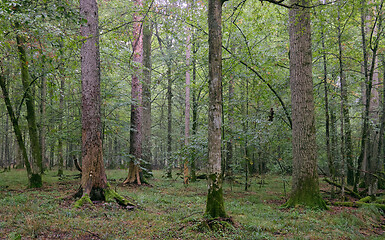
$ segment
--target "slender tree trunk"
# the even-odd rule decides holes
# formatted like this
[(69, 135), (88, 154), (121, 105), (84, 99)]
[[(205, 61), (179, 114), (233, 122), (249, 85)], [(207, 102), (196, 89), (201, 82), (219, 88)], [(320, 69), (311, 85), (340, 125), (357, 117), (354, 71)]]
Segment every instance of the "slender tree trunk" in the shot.
[[(185, 88), (185, 148), (187, 149), (189, 143), (190, 121), (190, 81), (191, 83), (190, 76), (190, 69), (191, 51), (190, 38), (191, 38), (190, 34), (190, 30), (188, 27), (187, 31), (186, 52), (186, 67), (187, 65)], [(188, 184), (189, 182), (189, 175), (188, 158), (186, 155), (184, 163), (184, 184)]]
[(146, 19), (143, 29), (143, 58), (144, 64), (143, 74), (144, 78), (143, 83), (143, 148), (143, 157), (145, 172), (146, 177), (152, 176), (152, 152), (151, 129), (151, 71), (152, 67), (151, 58), (151, 46), (152, 30), (151, 23)]
[(205, 215), (212, 218), (223, 217), (227, 217), (224, 206), (223, 192), (222, 187), (221, 155), (221, 147), (222, 93), (222, 29), (221, 25), (222, 9), (222, 0), (209, 0), (208, 11), (209, 43), (209, 105), (208, 128), (208, 190)]
[(289, 10), (290, 53), (290, 80), (292, 108), (292, 137), (293, 159), (293, 170), (292, 189), (290, 197), (286, 205), (288, 207), (293, 207), (299, 204), (315, 208), (325, 209), (326, 205), (320, 195), (317, 169), (317, 165), (315, 129), (315, 114), (313, 94), (312, 65), (311, 35), (310, 18), (310, 9), (294, 5), (297, 4), (304, 6), (309, 6), (309, 0), (291, 0), (291, 3), (294, 7)]
[(41, 93), (40, 99), (41, 97), (40, 110), (40, 135), (39, 135), (41, 150), (43, 164), (43, 168), (46, 169), (48, 168), (48, 164), (46, 154), (46, 128), (47, 130), (46, 123), (46, 101), (47, 89), (46, 78), (45, 61), (45, 57), (43, 54), (42, 49), (40, 53), (42, 56), (42, 69), (41, 86), (40, 91), (41, 89), (40, 95)]
[[(192, 136), (196, 136), (198, 128), (198, 112), (197, 91), (195, 87), (192, 90)], [(194, 148), (190, 161), (190, 174), (191, 182), (195, 182), (196, 180), (196, 152)], [(195, 43), (195, 41), (193, 41), (193, 56), (192, 60), (193, 80), (193, 86), (195, 86), (196, 82), (196, 55), (197, 51)]]
[[(339, 2), (338, 15), (338, 32), (339, 62), (339, 71), (341, 87), (340, 86), (341, 98), (341, 154), (343, 166), (341, 176), (342, 174), (342, 186), (344, 186), (345, 176), (347, 176), (347, 183), (350, 185), (354, 184), (353, 159), (352, 145), (351, 132), (349, 112), (348, 103), (347, 88), (346, 77), (345, 79), (343, 60), (342, 35), (340, 15), (341, 8), (340, 7), (341, 2)], [(345, 173), (345, 164), (347, 167), (347, 175)]]
[[(132, 183), (141, 185), (144, 180), (140, 165), (142, 157), (142, 138), (143, 140), (142, 131), (143, 110), (142, 103), (142, 84), (141, 79), (142, 75), (143, 53), (143, 26), (142, 20), (143, 18), (139, 12), (135, 12), (133, 16), (133, 39), (132, 43), (133, 51), (134, 72), (132, 76), (131, 91), (132, 104), (131, 105), (131, 117), (130, 140), (130, 153), (133, 157), (129, 164), (128, 176), (124, 182), (125, 183)], [(134, 4), (137, 11), (141, 10), (143, 6), (142, 0), (135, 0)]]
[[(21, 72), (21, 76), (23, 87), (26, 107), (27, 109), (27, 119), (29, 136), (32, 155), (31, 167), (32, 171), (31, 180), (31, 187), (42, 187), (42, 180), (41, 175), (43, 171), (41, 148), (37, 128), (34, 101), (34, 97), (32, 89), (33, 84), (30, 80), (28, 69), (28, 63), (26, 54), (24, 46), (24, 39), (21, 35), (17, 35), (16, 38), (20, 64)], [(15, 24), (16, 29), (20, 29), (19, 24)]]
[(169, 63), (167, 69), (167, 119), (167, 163), (168, 163), (166, 167), (167, 167), (166, 177), (168, 178), (172, 178), (172, 170), (173, 166), (172, 153), (172, 82), (171, 67), (171, 63)]
[(63, 174), (63, 170), (64, 164), (63, 166), (64, 161), (63, 152), (63, 138), (61, 134), (63, 130), (64, 114), (63, 116), (64, 108), (64, 104), (65, 84), (65, 80), (64, 76), (61, 76), (60, 87), (59, 106), (58, 117), (59, 119), (58, 128), (60, 135), (58, 138), (58, 176), (62, 176)]
[[(324, 74), (323, 78), (324, 86), (324, 90), (325, 112), (325, 126), (326, 148), (327, 156), (329, 171), (330, 176), (334, 181), (335, 177), (335, 169), (333, 157), (331, 150), (330, 141), (330, 126), (329, 105), (328, 89), (327, 74), (328, 76), (327, 67), (326, 49), (325, 42), (325, 35), (323, 30), (322, 29), (321, 36), (322, 40), (323, 56), (322, 54), (323, 60), (323, 66)], [(334, 191), (332, 191), (332, 195), (334, 195)]]
[(229, 129), (227, 145), (227, 151), (225, 171), (225, 175), (228, 176), (232, 176), (232, 168), (231, 168), (233, 156), (233, 145), (234, 117), (234, 102), (233, 104), (234, 98), (234, 79), (231, 75), (229, 83), (229, 111), (228, 115), (229, 121)]
[(24, 164), (25, 164), (28, 176), (28, 180), (29, 182), (28, 184), (30, 188), (41, 187), (42, 183), (40, 174), (36, 169), (32, 169), (32, 168), (29, 162), (28, 155), (25, 144), (19, 124), (18, 119), (15, 114), (11, 103), (5, 78), (0, 74), (0, 86), (2, 90), (5, 103), (14, 131), (15, 135), (18, 145), (18, 149), (20, 150), (22, 159), (24, 160)]

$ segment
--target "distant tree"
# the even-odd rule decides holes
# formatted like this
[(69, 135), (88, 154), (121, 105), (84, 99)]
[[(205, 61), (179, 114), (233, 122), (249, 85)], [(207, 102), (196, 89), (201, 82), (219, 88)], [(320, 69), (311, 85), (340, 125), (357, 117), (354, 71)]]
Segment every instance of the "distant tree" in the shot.
[(290, 197), (285, 206), (292, 207), (299, 204), (310, 207), (325, 209), (326, 205), (320, 195), (317, 169), (315, 115), (313, 92), (312, 65), (311, 35), (310, 18), (310, 10), (305, 6), (309, 6), (310, 0), (291, 0), (292, 7), (289, 11), (290, 54), (290, 81), (292, 108), (292, 137), (293, 159), (293, 170), (292, 189)]

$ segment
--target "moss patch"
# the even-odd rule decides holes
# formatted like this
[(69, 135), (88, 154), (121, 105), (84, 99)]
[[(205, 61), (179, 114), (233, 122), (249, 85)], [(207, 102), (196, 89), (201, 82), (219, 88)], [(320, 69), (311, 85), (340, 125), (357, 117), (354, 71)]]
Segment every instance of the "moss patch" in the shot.
[(41, 188), (43, 184), (42, 183), (42, 178), (40, 174), (32, 174), (30, 178), (29, 179), (29, 188)]
[(80, 199), (76, 201), (74, 206), (75, 208), (79, 208), (85, 204), (87, 203), (93, 205), (93, 204), (89, 195), (88, 194), (84, 194)]

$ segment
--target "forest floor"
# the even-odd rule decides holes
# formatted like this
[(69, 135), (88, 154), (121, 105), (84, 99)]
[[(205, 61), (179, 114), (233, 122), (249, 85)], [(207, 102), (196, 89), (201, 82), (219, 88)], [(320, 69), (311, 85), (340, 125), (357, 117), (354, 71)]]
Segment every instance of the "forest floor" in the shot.
[[(108, 170), (107, 175), (111, 186), (120, 194), (138, 205), (136, 209), (132, 210), (122, 207), (115, 203), (95, 203), (78, 209), (74, 207), (74, 200), (67, 197), (75, 193), (79, 186), (81, 180), (73, 178), (78, 172), (65, 171), (65, 176), (61, 178), (56, 176), (56, 171), (48, 171), (44, 176), (44, 187), (40, 189), (26, 189), (27, 180), (25, 170), (12, 170), (8, 172), (0, 172), (0, 239), (166, 239), (325, 239), (385, 239), (385, 220), (383, 212), (373, 207), (352, 208), (331, 206), (328, 211), (319, 211), (301, 208), (285, 209), (281, 207), (287, 196), (287, 182), (285, 195), (283, 177), (270, 175), (252, 178), (249, 191), (244, 191), (243, 184), (224, 182), (225, 209), (234, 221), (233, 227), (214, 232), (200, 227), (203, 220), (207, 189), (205, 179), (185, 186), (181, 178), (165, 179), (161, 177), (162, 172), (154, 171), (154, 178), (150, 180), (151, 186), (120, 186), (128, 171), (124, 170)], [(323, 190), (328, 190), (328, 186), (322, 185)]]

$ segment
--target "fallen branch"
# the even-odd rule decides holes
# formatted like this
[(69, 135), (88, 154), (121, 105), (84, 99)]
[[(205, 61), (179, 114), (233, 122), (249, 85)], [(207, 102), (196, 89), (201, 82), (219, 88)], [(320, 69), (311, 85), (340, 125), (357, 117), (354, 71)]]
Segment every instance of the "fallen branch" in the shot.
[(364, 206), (374, 206), (385, 211), (385, 204), (373, 203), (367, 203), (358, 201), (356, 202), (336, 202), (332, 204), (335, 206), (339, 206), (352, 207), (356, 207), (356, 208)]
[[(344, 188), (348, 195), (349, 195), (355, 198), (360, 199), (362, 198), (360, 194), (356, 192), (355, 192), (347, 187), (345, 186)], [(341, 189), (342, 189), (342, 186), (341, 185), (330, 180), (326, 178), (325, 178), (322, 180), (330, 184), (331, 185), (335, 186)]]

